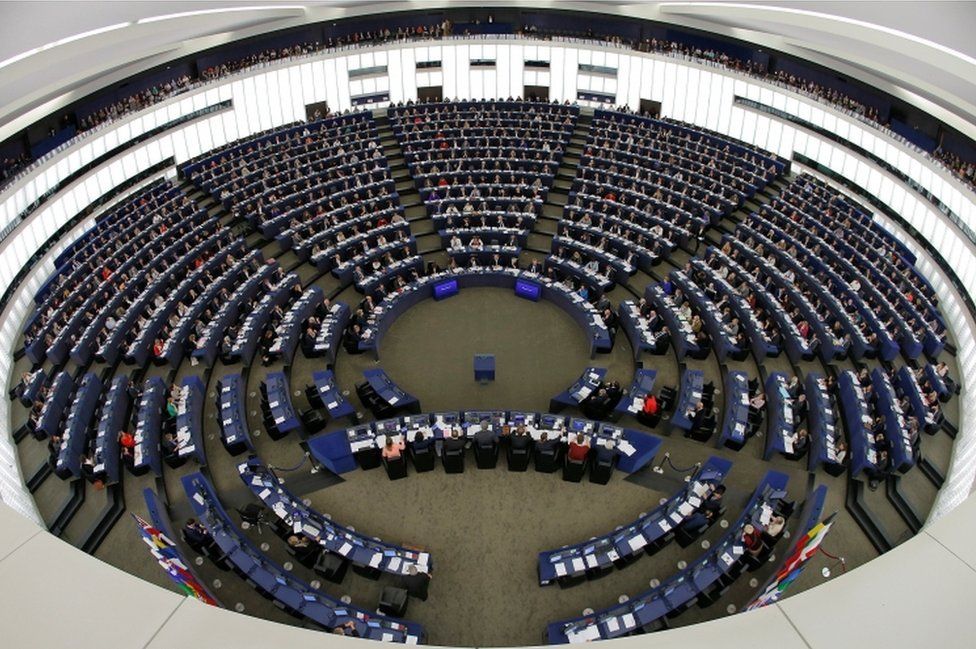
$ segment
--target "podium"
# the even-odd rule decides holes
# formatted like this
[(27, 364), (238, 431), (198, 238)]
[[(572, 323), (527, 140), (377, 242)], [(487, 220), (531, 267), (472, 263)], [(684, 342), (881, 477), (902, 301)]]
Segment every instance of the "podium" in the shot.
[(494, 355), (488, 354), (478, 354), (474, 356), (474, 374), (475, 380), (482, 383), (486, 383), (495, 379), (495, 359)]

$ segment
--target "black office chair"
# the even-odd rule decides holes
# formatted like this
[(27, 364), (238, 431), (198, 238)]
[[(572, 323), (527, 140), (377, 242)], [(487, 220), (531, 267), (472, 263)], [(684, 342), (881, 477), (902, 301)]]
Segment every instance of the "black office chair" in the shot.
[(433, 470), (436, 462), (436, 455), (432, 446), (428, 446), (421, 451), (415, 450), (411, 444), (408, 451), (416, 471), (419, 473)]
[(586, 573), (578, 575), (567, 575), (557, 579), (557, 582), (561, 589), (571, 588), (580, 584), (586, 581)]
[(596, 457), (591, 464), (590, 471), (590, 482), (603, 485), (608, 483), (613, 473), (614, 469), (615, 458), (612, 454), (608, 459), (603, 459)]
[(380, 466), (382, 458), (380, 449), (373, 447), (358, 451), (354, 455), (354, 456), (360, 468), (364, 470), (374, 469)]
[(490, 446), (485, 446), (475, 443), (474, 448), (476, 464), (479, 469), (492, 469), (496, 467), (499, 453), (499, 446), (497, 442), (493, 442)]
[(382, 590), (378, 606), (378, 609), (381, 614), (398, 618), (402, 618), (406, 612), (408, 604), (408, 592), (406, 589), (390, 586), (385, 586)]
[(460, 449), (456, 450), (444, 450), (442, 454), (442, 462), (446, 473), (460, 473), (464, 472), (464, 449)]
[(379, 579), (382, 573), (380, 569), (365, 565), (353, 564), (352, 568), (355, 573), (370, 580), (375, 581)]
[(531, 448), (515, 449), (509, 447), (507, 451), (507, 461), (509, 471), (523, 472), (527, 470), (531, 453)]
[(402, 454), (396, 458), (384, 458), (383, 461), (384, 466), (389, 479), (394, 480), (402, 479), (407, 477), (407, 464), (406, 459)]
[(661, 412), (667, 412), (673, 410), (676, 402), (677, 392), (675, 388), (666, 386), (661, 389), (658, 397), (658, 401)]
[(536, 447), (534, 455), (535, 459), (535, 471), (545, 473), (552, 473), (558, 470), (559, 466), (559, 450), (557, 446), (549, 450), (541, 451)]
[(328, 419), (323, 410), (313, 409), (302, 413), (301, 418), (304, 429), (309, 433), (313, 434), (319, 432), (324, 429), (327, 424)]
[(580, 483), (585, 473), (587, 465), (587, 460), (572, 460), (567, 457), (563, 469), (562, 479), (565, 481)]
[(267, 519), (265, 508), (254, 503), (249, 503), (237, 510), (243, 522), (255, 527), (259, 534), (263, 534), (263, 528), (272, 528), (271, 522)]
[(348, 568), (348, 561), (339, 555), (329, 552), (322, 552), (319, 556), (313, 568), (314, 572), (330, 582), (338, 584), (342, 583)]
[(305, 394), (309, 403), (312, 407), (317, 409), (324, 408), (324, 403), (323, 403), (319, 392), (315, 385), (310, 385), (305, 387)]

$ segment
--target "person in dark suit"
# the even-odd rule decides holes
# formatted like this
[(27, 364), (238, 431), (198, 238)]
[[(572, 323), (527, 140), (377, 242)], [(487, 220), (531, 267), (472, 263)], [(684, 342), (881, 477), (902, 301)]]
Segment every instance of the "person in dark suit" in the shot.
[(560, 442), (556, 439), (549, 438), (548, 432), (543, 431), (540, 436), (540, 438), (535, 445), (537, 453), (552, 453), (554, 456)]
[(415, 452), (425, 452), (430, 446), (432, 439), (426, 437), (422, 431), (417, 431), (417, 432), (412, 443)]
[(530, 448), (532, 444), (532, 438), (527, 432), (524, 424), (519, 424), (514, 432), (510, 436), (511, 450), (525, 450)]
[(193, 518), (189, 518), (185, 524), (182, 530), (183, 537), (188, 546), (198, 552), (203, 552), (215, 546), (215, 542), (208, 530), (199, 523)]
[(481, 422), (479, 431), (474, 436), (474, 440), (476, 445), (482, 448), (488, 449), (493, 447), (495, 445), (496, 441), (494, 433), (490, 430), (490, 424), (486, 421)]
[(704, 512), (709, 511), (716, 516), (721, 513), (723, 507), (722, 500), (727, 488), (722, 484), (718, 484), (708, 495), (702, 502), (698, 509)]
[(452, 430), (450, 436), (444, 439), (443, 447), (444, 451), (463, 451), (466, 442), (461, 438), (459, 429), (455, 427)]
[(691, 420), (691, 426), (689, 434), (695, 434), (700, 430), (705, 420), (706, 413), (703, 402), (699, 401), (694, 408), (688, 415)]
[(596, 460), (598, 464), (611, 465), (616, 457), (615, 441), (607, 439), (604, 444), (596, 444), (595, 446)]

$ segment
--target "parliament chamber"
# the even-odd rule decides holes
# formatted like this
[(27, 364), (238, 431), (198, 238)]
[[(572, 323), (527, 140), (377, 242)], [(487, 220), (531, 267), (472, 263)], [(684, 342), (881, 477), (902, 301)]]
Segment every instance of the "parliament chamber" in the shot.
[[(2, 402), (0, 575), (9, 597), (0, 618), (16, 646), (311, 645), (367, 640), (465, 647), (578, 643), (796, 647), (860, 646), (884, 636), (890, 646), (968, 646), (967, 586), (976, 585), (973, 549), (976, 412), (966, 394), (976, 373), (976, 114), (966, 112), (976, 63), (964, 54), (905, 32), (919, 11), (893, 3), (852, 3), (849, 9), (715, 3), (596, 4), (316, 3), (235, 8), (209, 3), (77, 3), (31, 10), (63, 39), (28, 51), (23, 38), (1, 65), (0, 302), (8, 395)], [(788, 41), (807, 23), (842, 34), (828, 58)], [(925, 50), (898, 81), (872, 56), (903, 47), (886, 65)], [(64, 68), (25, 87), (18, 76), (60, 56)], [(892, 8), (887, 27), (862, 20), (869, 6)], [(947, 72), (942, 101), (927, 98), (925, 85), (944, 83), (934, 68)], [(976, 12), (964, 3), (949, 12), (972, 27)]]

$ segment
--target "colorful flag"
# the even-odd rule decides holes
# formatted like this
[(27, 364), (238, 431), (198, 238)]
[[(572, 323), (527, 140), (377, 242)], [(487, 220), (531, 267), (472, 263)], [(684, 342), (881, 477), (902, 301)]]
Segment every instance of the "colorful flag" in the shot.
[(177, 547), (165, 534), (137, 515), (132, 513), (138, 524), (144, 541), (149, 547), (152, 555), (175, 583), (180, 587), (187, 596), (193, 597), (211, 605), (219, 606), (218, 602), (213, 598), (185, 564)]
[(777, 602), (786, 590), (796, 579), (802, 571), (810, 557), (814, 554), (831, 528), (835, 513), (813, 527), (795, 543), (791, 553), (760, 595), (758, 595), (744, 610), (753, 610)]

